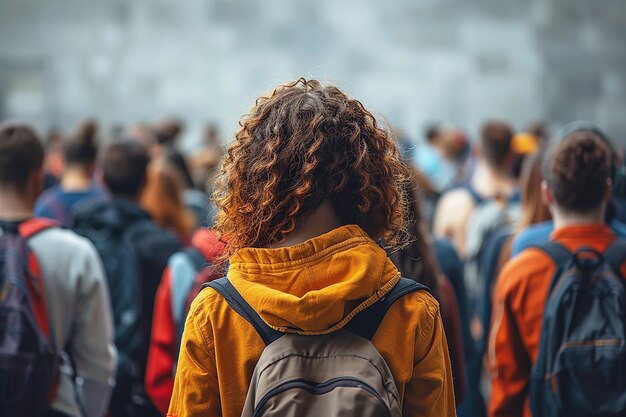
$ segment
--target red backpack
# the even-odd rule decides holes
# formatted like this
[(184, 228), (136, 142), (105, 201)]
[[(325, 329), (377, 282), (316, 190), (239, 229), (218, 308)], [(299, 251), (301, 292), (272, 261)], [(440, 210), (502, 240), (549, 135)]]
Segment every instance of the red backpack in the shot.
[(32, 219), (19, 224), (0, 221), (0, 415), (5, 416), (36, 417), (45, 415), (56, 393), (58, 382), (58, 370), (59, 356), (53, 338), (48, 320), (45, 293), (37, 259), (27, 245), (27, 240), (36, 234), (46, 229), (57, 226), (55, 222), (44, 219)]

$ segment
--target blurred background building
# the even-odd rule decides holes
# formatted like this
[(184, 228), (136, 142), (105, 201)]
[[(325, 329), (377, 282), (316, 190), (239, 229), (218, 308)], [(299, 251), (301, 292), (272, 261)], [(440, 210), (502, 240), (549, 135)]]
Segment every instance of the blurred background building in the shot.
[(216, 122), (226, 137), (236, 129), (239, 117), (251, 106), (255, 97), (279, 83), (303, 76), (335, 82), (415, 139), (424, 123), (433, 120), (451, 122), (473, 131), (486, 117), (504, 117), (520, 128), (539, 118), (556, 125), (581, 117), (601, 124), (613, 137), (626, 139), (626, 2), (622, 0), (530, 0), (522, 3), (493, 0), (399, 0), (390, 2), (374, 0), (130, 0), (0, 0), (0, 119), (19, 118), (33, 122), (42, 130), (51, 126), (70, 127), (85, 116), (96, 115), (109, 128), (137, 121), (152, 121), (164, 115), (177, 115), (187, 122), (187, 137), (197, 136), (206, 122)]

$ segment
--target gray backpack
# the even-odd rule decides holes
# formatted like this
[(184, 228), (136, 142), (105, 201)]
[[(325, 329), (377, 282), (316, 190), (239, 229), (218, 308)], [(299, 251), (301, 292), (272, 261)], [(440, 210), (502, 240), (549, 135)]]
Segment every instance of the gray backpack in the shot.
[(402, 278), (386, 296), (358, 314), (342, 330), (322, 336), (305, 336), (279, 332), (269, 327), (234, 288), (226, 277), (206, 284), (221, 294), (230, 306), (253, 326), (266, 344), (254, 371), (241, 417), (279, 416), (283, 417), (332, 416), (352, 416), (371, 417), (376, 416), (401, 417), (402, 405), (391, 371), (380, 354), (370, 341), (376, 332), (387, 311), (396, 300), (409, 293), (428, 288), (411, 280)]

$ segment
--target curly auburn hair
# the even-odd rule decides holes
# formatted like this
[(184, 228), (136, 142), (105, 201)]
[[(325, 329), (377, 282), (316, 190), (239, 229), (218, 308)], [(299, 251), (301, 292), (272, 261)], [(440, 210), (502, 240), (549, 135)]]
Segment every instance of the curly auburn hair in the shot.
[(240, 127), (224, 160), (213, 197), (219, 211), (216, 220), (216, 229), (228, 243), (227, 254), (242, 247), (263, 247), (283, 241), (286, 235), (295, 229), (300, 219), (320, 206), (325, 200), (329, 201), (344, 224), (357, 224), (386, 248), (403, 246), (408, 240), (406, 215), (408, 200), (402, 187), (409, 177), (407, 167), (401, 162), (398, 150), (388, 131), (381, 128), (374, 117), (359, 101), (350, 98), (335, 86), (322, 86), (318, 81), (301, 79), (278, 87), (269, 95), (258, 98), (253, 108), (239, 123)]

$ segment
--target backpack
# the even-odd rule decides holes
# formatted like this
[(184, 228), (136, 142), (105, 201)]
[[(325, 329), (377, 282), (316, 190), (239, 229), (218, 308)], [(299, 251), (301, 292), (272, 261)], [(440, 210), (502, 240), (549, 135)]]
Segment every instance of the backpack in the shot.
[(371, 341), (387, 311), (396, 300), (409, 293), (428, 288), (411, 280), (402, 278), (387, 295), (352, 318), (344, 329), (326, 335), (306, 336), (279, 332), (269, 327), (241, 296), (226, 277), (204, 284), (214, 289), (225, 299), (231, 308), (250, 323), (262, 338), (266, 345), (254, 370), (242, 413), (242, 417), (258, 417), (272, 415), (290, 417), (358, 415), (363, 417), (378, 416), (401, 417), (402, 404), (390, 369)]
[(116, 415), (126, 415), (133, 406), (133, 387), (139, 383), (143, 384), (143, 375), (139, 364), (141, 360), (142, 330), (141, 314), (142, 310), (142, 293), (140, 289), (141, 271), (140, 260), (132, 243), (134, 235), (151, 226), (150, 220), (141, 220), (125, 228), (98, 227), (88, 224), (76, 224), (75, 231), (81, 235), (87, 237), (94, 245), (102, 260), (108, 283), (115, 326), (115, 343), (119, 354), (116, 384), (111, 401), (110, 409)]
[(470, 299), (474, 300), (481, 295), (484, 284), (484, 280), (480, 266), (480, 262), (484, 252), (486, 242), (492, 233), (514, 223), (520, 216), (519, 194), (517, 193), (505, 200), (493, 198), (482, 198), (473, 187), (469, 185), (463, 187), (470, 195), (476, 206), (473, 211), (468, 222), (466, 233), (466, 258), (464, 276), (466, 286)]
[(473, 338), (480, 344), (485, 344), (486, 331), (480, 319), (481, 307), (485, 304), (492, 301), (482, 299), (488, 281), (482, 261), (485, 256), (487, 243), (494, 234), (513, 223), (518, 219), (520, 211), (519, 198), (518, 192), (506, 200), (493, 198), (488, 199), (481, 197), (471, 185), (462, 187), (466, 189), (476, 204), (468, 222), (466, 233), (464, 276), (464, 281), (468, 299), (470, 303), (470, 312), (471, 328), (480, 329), (480, 333), (474, 330)]
[(59, 357), (48, 319), (45, 292), (36, 257), (27, 244), (27, 240), (41, 231), (56, 226), (56, 223), (46, 219), (34, 219), (18, 224), (0, 222), (0, 416), (40, 417), (46, 414), (57, 390)]
[(571, 417), (626, 416), (626, 285), (619, 269), (626, 259), (626, 241), (617, 239), (603, 254), (585, 246), (573, 254), (555, 241), (536, 246), (550, 256), (557, 266), (557, 271), (552, 279), (544, 311), (538, 358), (531, 372), (530, 389), (532, 416), (550, 417), (563, 416)]
[(192, 246), (172, 255), (168, 261), (168, 265), (171, 275), (171, 308), (178, 337), (179, 345), (184, 328), (185, 319), (191, 303), (199, 291), (200, 286), (196, 284), (204, 278), (202, 273), (203, 267), (210, 265), (197, 248)]

